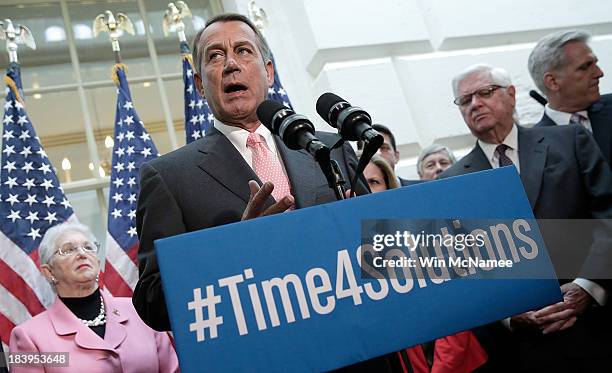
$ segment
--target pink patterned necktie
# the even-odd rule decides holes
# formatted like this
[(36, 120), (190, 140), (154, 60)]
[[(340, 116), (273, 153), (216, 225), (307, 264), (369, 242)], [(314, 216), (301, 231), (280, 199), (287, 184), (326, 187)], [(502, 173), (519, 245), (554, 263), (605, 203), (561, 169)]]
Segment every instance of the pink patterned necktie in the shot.
[(270, 182), (274, 183), (274, 188), (272, 195), (276, 201), (280, 201), (284, 196), (291, 194), (289, 181), (284, 172), (281, 164), (277, 156), (266, 148), (265, 141), (261, 135), (256, 133), (249, 133), (247, 140), (247, 148), (251, 149), (253, 165), (255, 172), (259, 178), (263, 183)]

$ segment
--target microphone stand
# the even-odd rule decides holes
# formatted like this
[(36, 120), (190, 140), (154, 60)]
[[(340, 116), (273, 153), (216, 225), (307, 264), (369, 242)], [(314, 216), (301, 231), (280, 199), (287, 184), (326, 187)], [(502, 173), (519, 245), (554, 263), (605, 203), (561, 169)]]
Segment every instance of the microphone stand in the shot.
[(329, 186), (334, 192), (337, 200), (341, 200), (345, 199), (345, 189), (344, 187), (345, 181), (340, 170), (338, 162), (331, 159), (329, 149), (321, 150), (316, 152), (314, 159), (315, 158), (327, 180)]

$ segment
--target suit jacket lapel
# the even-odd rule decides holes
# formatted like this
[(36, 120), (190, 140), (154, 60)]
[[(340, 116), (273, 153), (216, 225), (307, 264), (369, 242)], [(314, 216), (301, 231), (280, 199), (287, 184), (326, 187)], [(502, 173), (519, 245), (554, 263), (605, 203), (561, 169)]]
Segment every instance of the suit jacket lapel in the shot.
[[(229, 140), (221, 133), (213, 127), (204, 139), (200, 140), (200, 145), (198, 150), (203, 154), (202, 161), (197, 166), (207, 173), (219, 183), (247, 203), (250, 196), (250, 192), (248, 184), (248, 180), (255, 180), (261, 185), (261, 181), (250, 166), (246, 163), (244, 159)], [(274, 199), (271, 196), (266, 202), (266, 207), (274, 203)]]
[(107, 320), (104, 340), (115, 350), (125, 339), (127, 334), (126, 327), (122, 324), (128, 320), (127, 312), (123, 312), (115, 303), (112, 296), (103, 289), (101, 293), (105, 303), (106, 315), (106, 320)]
[[(64, 336), (65, 335), (76, 334), (74, 338), (75, 343), (80, 347), (88, 349), (94, 349), (113, 350), (115, 346), (111, 346), (88, 327), (81, 323), (78, 319), (58, 297), (55, 302), (48, 310), (48, 313), (56, 333), (56, 334)], [(108, 326), (105, 333), (109, 333)]]
[(606, 105), (604, 101), (598, 101), (589, 108), (588, 113), (593, 131), (594, 138), (598, 144), (605, 158), (609, 160), (612, 159), (611, 149), (612, 139), (612, 116), (609, 112), (612, 108)]
[(538, 124), (542, 126), (555, 126), (556, 124), (545, 112), (541, 120)]
[(315, 180), (315, 174), (317, 165), (313, 157), (304, 150), (296, 151), (289, 149), (277, 135), (275, 137), (277, 148), (283, 160), (290, 183), (292, 192), (296, 202), (296, 208), (300, 208), (314, 205), (316, 196), (316, 191), (314, 188), (313, 180)]
[(533, 209), (535, 208), (541, 186), (543, 174), (545, 167), (548, 146), (544, 141), (544, 136), (540, 135), (535, 135), (530, 131), (518, 126), (518, 135), (520, 170), (520, 176), (530, 203)]
[(463, 162), (463, 166), (467, 172), (473, 172), (480, 171), (492, 168), (490, 163), (486, 156), (479, 145), (477, 143), (473, 150), (464, 157)]

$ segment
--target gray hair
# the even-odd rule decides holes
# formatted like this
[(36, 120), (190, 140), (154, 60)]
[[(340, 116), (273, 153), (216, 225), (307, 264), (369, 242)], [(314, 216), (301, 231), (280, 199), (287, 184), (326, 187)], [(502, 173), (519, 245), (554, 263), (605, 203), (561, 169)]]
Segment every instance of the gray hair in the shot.
[(458, 96), (458, 87), (461, 82), (469, 76), (475, 74), (482, 74), (487, 76), (491, 81), (491, 83), (501, 86), (506, 87), (512, 84), (510, 74), (505, 69), (496, 67), (486, 64), (476, 64), (470, 66), (455, 76), (452, 81), (453, 94), (456, 99)]
[(72, 222), (68, 222), (56, 225), (48, 229), (43, 237), (39, 246), (40, 264), (48, 264), (56, 249), (55, 245), (56, 245), (58, 239), (66, 232), (78, 232), (83, 234), (90, 242), (96, 242), (96, 239), (89, 227), (80, 223)]
[[(482, 63), (472, 65), (462, 71), (455, 76), (452, 81), (453, 94), (456, 99), (458, 96), (458, 87), (461, 82), (468, 77), (474, 74), (484, 75), (488, 77), (492, 84), (498, 85), (503, 87), (507, 87), (512, 84), (511, 76), (505, 69)], [(513, 119), (516, 124), (520, 124), (518, 114), (515, 107), (513, 113)]]
[(197, 73), (201, 75), (202, 51), (199, 47), (201, 36), (205, 30), (207, 28), (214, 23), (221, 22), (227, 22), (236, 21), (245, 23), (254, 31), (256, 38), (256, 43), (265, 64), (266, 63), (273, 58), (269, 47), (264, 37), (250, 19), (243, 15), (235, 13), (224, 13), (216, 16), (208, 20), (205, 25), (196, 35), (193, 41), (192, 52), (194, 59), (194, 67)]
[(549, 34), (540, 39), (530, 54), (528, 60), (528, 66), (529, 72), (536, 86), (541, 92), (546, 93), (547, 89), (544, 83), (544, 75), (548, 72), (556, 70), (562, 67), (566, 64), (565, 54), (563, 48), (568, 42), (588, 42), (591, 36), (588, 32), (580, 30), (568, 30), (566, 31), (561, 31)]
[(422, 168), (424, 159), (433, 154), (444, 152), (447, 156), (450, 161), (451, 165), (456, 162), (456, 158), (451, 150), (447, 147), (443, 145), (434, 143), (423, 150), (419, 156), (417, 162), (417, 171), (420, 177), (422, 174)]

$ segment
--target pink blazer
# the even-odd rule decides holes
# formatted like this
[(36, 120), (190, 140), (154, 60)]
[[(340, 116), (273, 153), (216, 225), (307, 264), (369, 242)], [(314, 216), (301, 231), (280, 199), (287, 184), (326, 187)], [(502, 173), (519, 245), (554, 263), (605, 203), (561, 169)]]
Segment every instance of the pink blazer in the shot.
[(130, 298), (115, 298), (106, 291), (101, 292), (105, 304), (107, 321), (104, 340), (102, 339), (88, 327), (82, 324), (74, 314), (57, 298), (54, 304), (47, 310), (14, 328), (10, 337), (10, 352), (69, 352), (69, 368), (49, 367), (23, 367), (13, 366), (11, 372), (102, 372), (123, 372), (127, 373), (138, 372), (148, 373), (153, 372), (179, 372), (177, 356), (167, 333), (154, 331), (143, 322), (135, 311)]

